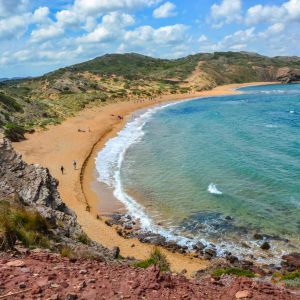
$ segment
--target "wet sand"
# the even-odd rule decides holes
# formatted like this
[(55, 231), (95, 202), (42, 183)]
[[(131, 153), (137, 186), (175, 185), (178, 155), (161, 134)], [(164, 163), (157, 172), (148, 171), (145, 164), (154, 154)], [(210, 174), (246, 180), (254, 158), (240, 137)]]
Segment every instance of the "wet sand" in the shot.
[[(97, 175), (95, 168), (95, 157), (108, 140), (117, 134), (130, 118), (133, 112), (159, 103), (184, 99), (210, 96), (227, 95), (239, 93), (233, 89), (243, 86), (267, 84), (268, 83), (250, 83), (248, 84), (235, 84), (217, 87), (213, 90), (191, 94), (165, 95), (157, 99), (151, 100), (119, 102), (103, 106), (86, 109), (75, 116), (66, 120), (62, 124), (55, 126), (49, 126), (48, 130), (34, 133), (26, 136), (27, 140), (14, 144), (15, 149), (22, 154), (25, 161), (29, 163), (36, 163), (48, 168), (53, 176), (59, 180), (59, 191), (63, 200), (70, 208), (74, 210), (83, 229), (90, 238), (109, 248), (119, 245), (122, 256), (132, 256), (138, 259), (146, 259), (154, 246), (142, 243), (135, 239), (125, 239), (119, 236), (114, 229), (106, 225), (103, 218), (97, 219), (97, 214), (101, 214), (100, 207), (106, 212), (124, 209), (122, 205), (113, 198), (111, 191), (96, 181)], [(175, 253), (162, 249), (171, 263), (171, 267), (174, 272), (180, 272), (185, 268), (190, 276), (196, 270), (206, 268), (209, 262), (192, 256)], [(63, 164), (66, 173), (62, 176), (60, 168)], [(73, 159), (78, 163), (75, 171), (72, 165)], [(123, 116), (123, 119), (118, 119), (118, 115)], [(90, 211), (86, 210), (89, 205)]]

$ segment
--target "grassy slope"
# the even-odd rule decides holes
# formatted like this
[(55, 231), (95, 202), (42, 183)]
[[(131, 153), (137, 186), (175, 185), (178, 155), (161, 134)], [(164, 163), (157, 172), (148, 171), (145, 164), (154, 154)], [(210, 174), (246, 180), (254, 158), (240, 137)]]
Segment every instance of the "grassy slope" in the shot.
[(125, 101), (130, 98), (134, 99), (154, 97), (161, 94), (182, 93), (204, 89), (208, 89), (220, 84), (233, 83), (240, 83), (254, 81), (267, 81), (274, 80), (278, 68), (285, 67), (300, 68), (300, 58), (294, 57), (280, 57), (270, 58), (254, 54), (242, 52), (218, 52), (213, 54), (197, 54), (174, 60), (158, 59), (136, 54), (115, 54), (105, 55), (83, 63), (60, 69), (37, 78), (24, 79), (5, 82), (0, 82), (0, 127), (4, 127), (10, 123), (17, 123), (29, 128), (37, 126), (43, 127), (49, 124), (54, 124), (58, 122), (89, 105), (102, 105), (108, 102)]

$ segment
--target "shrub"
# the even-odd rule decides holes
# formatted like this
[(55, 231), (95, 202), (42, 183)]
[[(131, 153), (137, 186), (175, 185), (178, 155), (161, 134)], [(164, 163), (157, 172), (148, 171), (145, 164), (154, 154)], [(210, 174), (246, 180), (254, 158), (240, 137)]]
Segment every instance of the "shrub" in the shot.
[(82, 233), (78, 235), (77, 238), (78, 241), (86, 245), (89, 245), (90, 244), (90, 240), (88, 236), (84, 233)]
[(149, 258), (145, 260), (134, 264), (135, 267), (143, 268), (147, 268), (152, 265), (156, 265), (160, 270), (161, 272), (165, 272), (170, 271), (170, 264), (167, 259), (165, 255), (158, 249), (160, 248), (155, 247), (152, 251)]
[(229, 275), (242, 276), (251, 278), (255, 277), (255, 275), (252, 271), (238, 268), (228, 268), (224, 269), (216, 269), (213, 273), (212, 275), (215, 276), (219, 277), (223, 275)]
[(0, 203), (0, 250), (10, 249), (14, 247), (16, 241), (18, 240), (27, 247), (36, 247), (49, 248), (49, 242), (47, 236), (49, 226), (47, 222), (39, 213), (35, 212), (29, 211), (18, 205), (2, 200)]
[(65, 245), (61, 248), (60, 253), (62, 257), (72, 258), (74, 257), (74, 253), (73, 251), (69, 246)]
[(15, 142), (25, 139), (24, 135), (26, 131), (24, 127), (14, 123), (6, 123), (4, 126), (4, 133), (5, 137), (6, 137), (12, 141)]
[(280, 276), (280, 281), (284, 282), (288, 287), (295, 288), (300, 288), (300, 270), (296, 270), (296, 271), (284, 274), (285, 275)]

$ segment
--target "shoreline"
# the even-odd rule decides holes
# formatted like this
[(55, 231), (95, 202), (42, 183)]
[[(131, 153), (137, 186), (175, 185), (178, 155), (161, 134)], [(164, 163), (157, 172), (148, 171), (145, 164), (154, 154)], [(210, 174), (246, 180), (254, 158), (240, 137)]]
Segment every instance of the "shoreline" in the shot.
[[(125, 239), (119, 236), (114, 228), (107, 226), (103, 220), (97, 219), (99, 201), (104, 202), (93, 190), (92, 185), (96, 178), (95, 157), (108, 140), (117, 134), (124, 126), (135, 111), (166, 102), (176, 101), (202, 97), (228, 95), (240, 93), (234, 89), (251, 85), (262, 85), (275, 84), (268, 82), (259, 82), (261, 83), (234, 84), (218, 87), (212, 90), (190, 94), (165, 95), (160, 98), (152, 100), (119, 102), (84, 110), (73, 117), (66, 120), (61, 124), (56, 126), (50, 126), (47, 131), (41, 131), (26, 136), (27, 140), (14, 144), (15, 149), (22, 154), (25, 161), (29, 163), (37, 163), (48, 168), (53, 176), (59, 180), (59, 191), (64, 202), (76, 213), (79, 224), (90, 238), (109, 248), (120, 247), (122, 256), (132, 256), (138, 259), (146, 259), (154, 246), (142, 243), (136, 239)], [(172, 272), (180, 272), (185, 268), (189, 277), (194, 272), (207, 267), (210, 262), (185, 254), (173, 253), (165, 249), (161, 249), (171, 263)], [(81, 167), (78, 171), (72, 169), (72, 159), (77, 160), (77, 165)], [(67, 172), (62, 176), (59, 169), (62, 164)], [(118, 114), (125, 118), (118, 119)], [(88, 204), (90, 211), (86, 210)]]

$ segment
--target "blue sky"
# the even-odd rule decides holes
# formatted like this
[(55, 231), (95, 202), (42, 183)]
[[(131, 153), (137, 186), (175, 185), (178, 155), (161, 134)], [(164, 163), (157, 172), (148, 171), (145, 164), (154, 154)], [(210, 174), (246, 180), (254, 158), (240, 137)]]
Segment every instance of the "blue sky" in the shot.
[(0, 77), (29, 76), (36, 76), (60, 67), (87, 60), (108, 53), (136, 52), (156, 57), (169, 58), (176, 58), (199, 52), (232, 51), (251, 51), (270, 56), (283, 55), (300, 55), (300, 0), (188, 0), (184, 1), (174, 0), (167, 1), (161, 0), (38, 0), (0, 0)]

